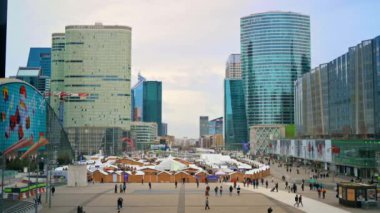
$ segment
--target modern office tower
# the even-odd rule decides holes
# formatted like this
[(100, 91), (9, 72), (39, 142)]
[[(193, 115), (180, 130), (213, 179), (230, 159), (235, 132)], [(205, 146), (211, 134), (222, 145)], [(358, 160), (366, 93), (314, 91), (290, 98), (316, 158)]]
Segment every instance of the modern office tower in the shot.
[(48, 76), (50, 79), (51, 75), (51, 48), (39, 48), (34, 47), (30, 48), (28, 60), (27, 65), (27, 67), (39, 67), (41, 70), (41, 75), (44, 76)]
[(5, 78), (6, 60), (6, 43), (7, 25), (7, 4), (8, 0), (0, 0), (0, 78)]
[(50, 89), (51, 87), (50, 105), (58, 117), (63, 126), (63, 121), (64, 113), (63, 115), (64, 103), (63, 97), (65, 97), (59, 94), (64, 94), (64, 81), (65, 49), (65, 33), (53, 33), (52, 36), (51, 63), (51, 82)]
[(158, 130), (158, 135), (160, 136), (164, 135), (162, 133), (162, 82), (158, 81), (145, 81), (143, 84), (143, 102), (144, 100), (143, 107), (143, 122), (154, 122), (157, 124)]
[(157, 139), (158, 131), (157, 124), (154, 122), (131, 122), (131, 129), (130, 134), (133, 141), (135, 145), (137, 150), (149, 150), (150, 146), (154, 144), (156, 139)]
[(244, 97), (243, 86), (243, 81), (236, 79), (224, 79), (224, 115), (225, 123), (224, 121), (225, 128), (224, 134), (225, 148), (231, 150), (243, 150), (243, 143), (248, 143), (248, 132), (246, 116)]
[(161, 125), (162, 127), (161, 128), (162, 134), (161, 132), (162, 136), (164, 136), (168, 135), (168, 124), (166, 123), (162, 123)]
[(226, 65), (226, 74), (225, 74), (227, 79), (242, 79), (241, 64), (241, 59), (240, 54), (231, 54), (228, 58)]
[(16, 78), (18, 79), (26, 82), (33, 86), (44, 95), (44, 94), (50, 90), (50, 78), (47, 76), (42, 75), (42, 69), (39, 67), (19, 67)]
[(199, 124), (200, 130), (200, 139), (202, 136), (209, 135), (209, 126), (208, 121), (209, 123), (208, 116), (200, 116), (200, 120)]
[(219, 117), (209, 121), (208, 123), (209, 127), (209, 135), (222, 134), (223, 134), (223, 117)]
[(246, 105), (247, 120), (248, 126), (264, 124), (294, 124), (294, 81), (303, 74), (310, 70), (310, 20), (309, 16), (291, 12), (277, 12), (272, 12), (258, 13), (241, 18), (241, 60), (242, 74)]
[(341, 137), (346, 138), (350, 137), (361, 138), (380, 138), (380, 103), (380, 74), (380, 36), (373, 39), (363, 41), (357, 45), (349, 48), (347, 53), (325, 64), (321, 64), (310, 72), (305, 74), (295, 82), (295, 112), (296, 110), (295, 120), (298, 137), (306, 137), (322, 138), (331, 137)]
[(158, 135), (163, 137), (162, 126), (162, 82), (158, 81), (148, 81), (143, 77), (139, 73), (138, 78), (138, 82), (132, 89), (132, 115), (133, 121), (153, 122), (157, 123), (158, 129)]
[(131, 65), (131, 28), (126, 26), (113, 26), (97, 23), (93, 25), (80, 25), (66, 26), (65, 34), (53, 34), (52, 63), (52, 92), (60, 93), (59, 99), (52, 101), (54, 107), (63, 102), (63, 106), (56, 111), (63, 111), (63, 124), (68, 133), (70, 141), (73, 145), (78, 155), (83, 153), (88, 154), (95, 153), (102, 149), (109, 155), (121, 153), (121, 139), (130, 129), (131, 108), (130, 87)]

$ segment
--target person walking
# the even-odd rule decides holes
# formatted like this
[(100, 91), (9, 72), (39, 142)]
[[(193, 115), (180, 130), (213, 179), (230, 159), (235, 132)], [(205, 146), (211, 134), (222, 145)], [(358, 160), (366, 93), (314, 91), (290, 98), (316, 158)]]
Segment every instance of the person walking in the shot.
[(196, 181), (197, 188), (199, 188), (199, 180), (197, 178)]
[(205, 206), (205, 210), (210, 210), (209, 202), (208, 197), (206, 197)]
[(285, 185), (285, 190), (289, 189), (288, 188), (288, 182), (286, 180)]
[(209, 196), (210, 187), (207, 185), (205, 192), (205, 196)]
[(267, 210), (268, 213), (272, 213), (273, 211), (273, 210), (270, 206)]
[(51, 189), (52, 196), (54, 196), (55, 191), (55, 187), (53, 185)]
[(223, 192), (223, 187), (221, 185), (219, 188), (219, 193), (221, 197)]
[(278, 192), (278, 183), (275, 184), (276, 192)]
[(119, 197), (117, 200), (117, 209), (120, 210), (123, 206), (123, 198)]
[(318, 198), (321, 198), (321, 189), (319, 187), (317, 190), (318, 194)]
[(304, 191), (304, 183), (302, 183), (301, 186), (302, 191)]
[(123, 192), (126, 193), (126, 184), (124, 182), (123, 187)]
[(268, 188), (269, 182), (268, 184), (268, 180), (265, 181), (266, 188)]
[(178, 182), (176, 180), (175, 182), (175, 188), (177, 188), (177, 186)]
[(149, 185), (149, 190), (151, 190), (152, 186), (150, 181), (148, 185)]
[(124, 192), (123, 191), (123, 187), (121, 183), (119, 189), (120, 187), (120, 193)]
[(298, 200), (299, 202), (298, 195), (296, 195), (295, 198), (295, 202), (294, 206), (298, 206), (297, 207), (299, 206)]
[(298, 201), (299, 205), (301, 204), (303, 208), (302, 198), (302, 195), (299, 195)]
[(237, 187), (237, 191), (238, 197), (240, 195), (240, 191), (241, 189), (239, 184)]
[(116, 183), (114, 187), (114, 192), (117, 193), (117, 190), (118, 188)]
[(229, 192), (231, 193), (229, 193), (231, 197), (232, 195), (233, 189), (232, 184), (229, 188)]
[(326, 189), (324, 187), (322, 190), (322, 198), (325, 199), (326, 191)]
[(216, 197), (218, 194), (219, 189), (217, 185), (214, 189), (215, 195)]

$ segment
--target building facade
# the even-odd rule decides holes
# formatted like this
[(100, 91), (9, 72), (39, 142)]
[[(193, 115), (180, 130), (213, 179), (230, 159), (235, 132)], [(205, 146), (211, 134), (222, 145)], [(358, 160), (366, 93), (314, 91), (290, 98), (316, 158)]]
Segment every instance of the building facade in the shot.
[(153, 122), (131, 122), (131, 130), (130, 135), (135, 145), (137, 150), (150, 150), (151, 145), (155, 144), (158, 134), (158, 128), (157, 123)]
[(27, 67), (39, 67), (41, 70), (41, 75), (51, 77), (51, 48), (41, 48), (34, 47), (30, 48), (27, 65)]
[(240, 34), (241, 48), (241, 66), (246, 105), (247, 122), (248, 126), (266, 124), (294, 124), (294, 81), (303, 74), (310, 70), (310, 20), (309, 16), (291, 12), (267, 12), (255, 14), (241, 18), (241, 30)]
[[(27, 82), (16, 79), (4, 78), (0, 79), (0, 89), (1, 93), (0, 104), (0, 114), (1, 112), (0, 128), (2, 132), (0, 135), (0, 151), (7, 150), (17, 143), (21, 144), (27, 140), (32, 142), (39, 147), (35, 151), (51, 160), (55, 160), (62, 164), (66, 164), (71, 163), (74, 157), (74, 153), (69, 141), (66, 133), (59, 123), (58, 119), (41, 92)], [(17, 150), (13, 150), (13, 153), (17, 155), (21, 152), (23, 153), (33, 148), (30, 146)], [(42, 143), (45, 138), (47, 140), (47, 144)], [(45, 145), (38, 146), (38, 143)]]
[(139, 73), (138, 82), (132, 89), (132, 115), (133, 121), (152, 122), (157, 123), (158, 127), (158, 135), (161, 136), (166, 135), (163, 128), (162, 119), (162, 82), (158, 81), (148, 81), (143, 77)]
[(241, 64), (241, 59), (240, 54), (231, 54), (228, 58), (226, 65), (226, 71), (225, 75), (227, 79), (242, 79)]
[(199, 124), (200, 130), (200, 138), (205, 135), (208, 135), (209, 133), (209, 120), (208, 116), (200, 116)]
[(210, 135), (222, 134), (223, 136), (223, 117), (219, 117), (209, 121), (208, 124), (209, 128), (208, 133)]
[(49, 92), (50, 88), (50, 77), (42, 75), (42, 71), (40, 67), (19, 67), (16, 78), (18, 79), (26, 82), (33, 86), (43, 94), (45, 94)]
[[(59, 115), (63, 114), (63, 124), (69, 135), (70, 141), (75, 147), (77, 154), (83, 153), (88, 154), (98, 152), (103, 146), (105, 153), (113, 155), (121, 152), (121, 138), (130, 130), (131, 112), (130, 78), (131, 74), (131, 28), (126, 26), (113, 26), (97, 23), (93, 25), (80, 25), (66, 26), (65, 34), (52, 34), (52, 93), (60, 94), (51, 100), (51, 104)], [(107, 144), (112, 144), (112, 148), (106, 149)]]
[(303, 138), (380, 138), (380, 99), (380, 36), (373, 39), (366, 40), (353, 47), (349, 48), (348, 52), (337, 58), (325, 64), (322, 64), (315, 68), (309, 73), (305, 74), (295, 82), (295, 121), (298, 137)]
[(363, 178), (370, 178), (380, 171), (377, 162), (377, 158), (380, 154), (380, 141), (376, 140), (348, 140), (314, 139), (303, 139), (295, 140), (284, 139), (280, 140), (273, 140), (270, 144), (270, 152), (280, 158), (286, 158), (288, 163), (303, 162), (311, 168), (320, 171), (330, 171), (347, 176), (351, 176)]
[(243, 81), (236, 79), (224, 79), (224, 116), (225, 120), (224, 125), (225, 125), (224, 132), (225, 148), (231, 150), (243, 150), (243, 143), (248, 143), (248, 132), (246, 116), (244, 96), (243, 87)]

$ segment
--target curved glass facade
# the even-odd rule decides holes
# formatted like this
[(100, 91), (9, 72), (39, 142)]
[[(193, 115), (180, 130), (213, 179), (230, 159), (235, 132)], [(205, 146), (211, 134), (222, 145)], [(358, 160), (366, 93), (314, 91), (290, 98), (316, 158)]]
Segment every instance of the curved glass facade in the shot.
[(290, 12), (268, 12), (264, 13), (255, 14), (241, 18), (241, 47), (242, 73), (247, 115), (247, 122), (249, 126), (261, 124), (294, 124), (294, 81), (303, 74), (310, 70), (310, 20), (309, 16), (299, 14)]
[(242, 80), (232, 79), (225, 79), (224, 84), (225, 94), (224, 101), (224, 106), (225, 112), (224, 116), (225, 120), (225, 132), (224, 130), (225, 138), (225, 148), (229, 150), (243, 150), (243, 144), (248, 141), (248, 130), (247, 126), (244, 99)]

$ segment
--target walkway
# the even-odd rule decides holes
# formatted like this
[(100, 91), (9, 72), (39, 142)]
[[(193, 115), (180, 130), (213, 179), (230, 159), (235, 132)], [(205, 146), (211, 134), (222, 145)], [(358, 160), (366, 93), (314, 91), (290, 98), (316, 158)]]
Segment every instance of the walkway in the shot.
[[(322, 202), (311, 199), (307, 197), (303, 196), (303, 201), (304, 207), (301, 207), (297, 208), (297, 209), (310, 213), (321, 213), (326, 212), (343, 213), (347, 213), (350, 211), (346, 211), (336, 207), (326, 204)], [(279, 190), (279, 192), (270, 192), (270, 190), (260, 186), (258, 189), (254, 189), (251, 185), (250, 187), (242, 187), (243, 190), (253, 191), (254, 192), (259, 193), (276, 200), (281, 202), (287, 205), (292, 206), (296, 209), (296, 207), (293, 206), (295, 201), (294, 202), (295, 194)], [(228, 186), (232, 185), (232, 183), (225, 183), (225, 185), (229, 185)]]

